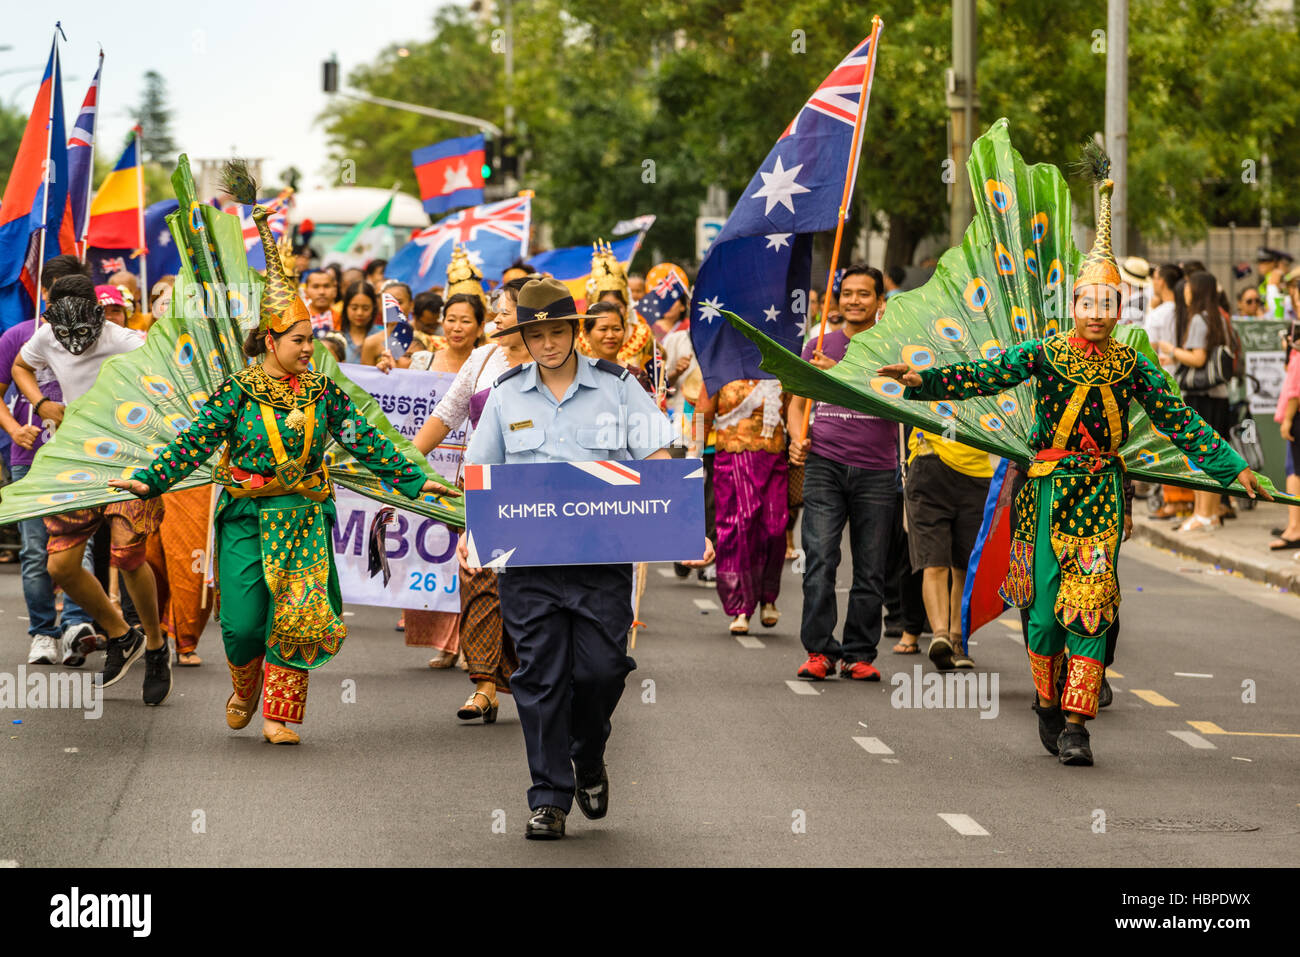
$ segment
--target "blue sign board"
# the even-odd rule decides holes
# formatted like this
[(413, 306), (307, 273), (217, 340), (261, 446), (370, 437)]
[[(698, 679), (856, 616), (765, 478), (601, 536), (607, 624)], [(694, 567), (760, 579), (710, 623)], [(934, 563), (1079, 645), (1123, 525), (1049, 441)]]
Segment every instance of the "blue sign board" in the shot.
[(501, 569), (509, 567), (695, 560), (704, 552), (704, 468), (700, 459), (658, 459), (650, 460), (466, 466), (464, 474), (469, 565)]

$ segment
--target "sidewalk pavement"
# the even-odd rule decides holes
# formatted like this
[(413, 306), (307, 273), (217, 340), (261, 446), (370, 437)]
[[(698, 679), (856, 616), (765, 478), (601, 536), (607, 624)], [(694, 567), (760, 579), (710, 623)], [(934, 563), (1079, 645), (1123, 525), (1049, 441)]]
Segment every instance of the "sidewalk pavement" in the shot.
[(1179, 532), (1182, 521), (1155, 521), (1150, 519), (1146, 501), (1142, 499), (1135, 500), (1133, 538), (1214, 566), (1225, 572), (1239, 574), (1246, 578), (1267, 583), (1286, 591), (1300, 595), (1300, 549), (1271, 552), (1267, 545), (1275, 538), (1270, 530), (1286, 526), (1286, 506), (1261, 501), (1254, 509), (1243, 509), (1241, 500), (1233, 498), (1239, 518), (1223, 521), (1222, 526), (1211, 532)]

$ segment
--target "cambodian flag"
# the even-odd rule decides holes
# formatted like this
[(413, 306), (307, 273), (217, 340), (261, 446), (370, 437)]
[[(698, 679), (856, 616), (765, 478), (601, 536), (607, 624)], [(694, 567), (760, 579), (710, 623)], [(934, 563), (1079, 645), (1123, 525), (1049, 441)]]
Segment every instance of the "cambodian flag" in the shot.
[(482, 204), (484, 200), (484, 183), (482, 168), (485, 162), (484, 134), (477, 135), (446, 140), (412, 151), (412, 161), (425, 211), (431, 215), (437, 215), (457, 208)]
[[(38, 274), (42, 261), (63, 253), (75, 252), (75, 237), (68, 193), (68, 161), (61, 84), (61, 71), (56, 38), (13, 164), (0, 208), (0, 327), (8, 328), (35, 315), (39, 295)], [(40, 243), (44, 234), (43, 257)]]
[(845, 185), (845, 175), (856, 132), (859, 144), (865, 124), (865, 103), (861, 126), (855, 123), (867, 69), (874, 63), (869, 36), (828, 75), (780, 136), (739, 199), (701, 265), (693, 292), (690, 331), (709, 395), (736, 379), (772, 378), (760, 368), (759, 350), (720, 316), (723, 309), (735, 313), (795, 353), (799, 351), (807, 319), (807, 292), (810, 287), (813, 234), (835, 228)]
[(74, 232), (78, 242), (83, 242), (86, 236), (87, 214), (91, 189), (98, 93), (104, 53), (100, 52), (98, 66), (68, 140), (69, 190)]

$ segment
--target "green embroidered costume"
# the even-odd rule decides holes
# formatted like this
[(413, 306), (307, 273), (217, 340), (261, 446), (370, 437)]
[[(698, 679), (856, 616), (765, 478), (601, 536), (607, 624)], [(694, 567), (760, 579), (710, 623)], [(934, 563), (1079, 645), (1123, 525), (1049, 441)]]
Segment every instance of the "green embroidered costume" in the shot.
[(311, 670), (337, 655), (346, 632), (330, 533), (336, 519), (330, 479), (323, 461), (328, 436), (332, 436), (362, 463), (408, 498), (417, 497), (426, 478), (357, 409), (335, 382), (309, 371), (296, 378), (297, 391), (256, 364), (229, 377), (202, 407), (192, 424), (159, 452), (152, 466), (137, 470), (132, 477), (148, 486), (151, 494), (161, 494), (206, 462), (224, 442), (228, 448), (213, 471), (214, 481), (224, 487), (214, 516), (221, 625), (226, 650), (239, 694), (241, 672), (253, 688), (263, 655), (267, 660), (266, 716), (276, 720), (301, 721), (305, 705), (306, 675), (282, 674), (271, 669)]
[(1071, 682), (1062, 709), (1095, 716), (1106, 632), (1118, 610), (1120, 596), (1116, 566), (1123, 525), (1120, 450), (1128, 439), (1130, 403), (1137, 402), (1147, 412), (1153, 428), (1186, 454), (1192, 466), (1227, 487), (1248, 465), (1201, 417), (1168, 391), (1161, 369), (1131, 347), (1112, 338), (1099, 355), (1086, 341), (1058, 335), (1017, 344), (993, 359), (963, 362), (919, 372), (923, 385), (905, 389), (904, 398), (941, 401), (995, 395), (1033, 378), (1035, 420), (1029, 444), (1039, 452), (1017, 500), (1010, 567), (1002, 592), (1007, 601), (1030, 610), (1029, 640), (1036, 682), (1054, 690), (1060, 655), (1068, 639), (1073, 660), (1096, 671), (1095, 681)]

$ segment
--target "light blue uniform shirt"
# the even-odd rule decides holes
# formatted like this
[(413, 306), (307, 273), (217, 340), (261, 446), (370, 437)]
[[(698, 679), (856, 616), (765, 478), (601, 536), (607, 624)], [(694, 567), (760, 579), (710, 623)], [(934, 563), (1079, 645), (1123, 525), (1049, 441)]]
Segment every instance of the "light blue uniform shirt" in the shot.
[(559, 402), (541, 380), (534, 362), (509, 378), (494, 384), (467, 450), (466, 461), (472, 464), (506, 464), (643, 459), (673, 442), (673, 428), (653, 400), (633, 377), (616, 375), (597, 368), (595, 359), (579, 355), (575, 379)]

